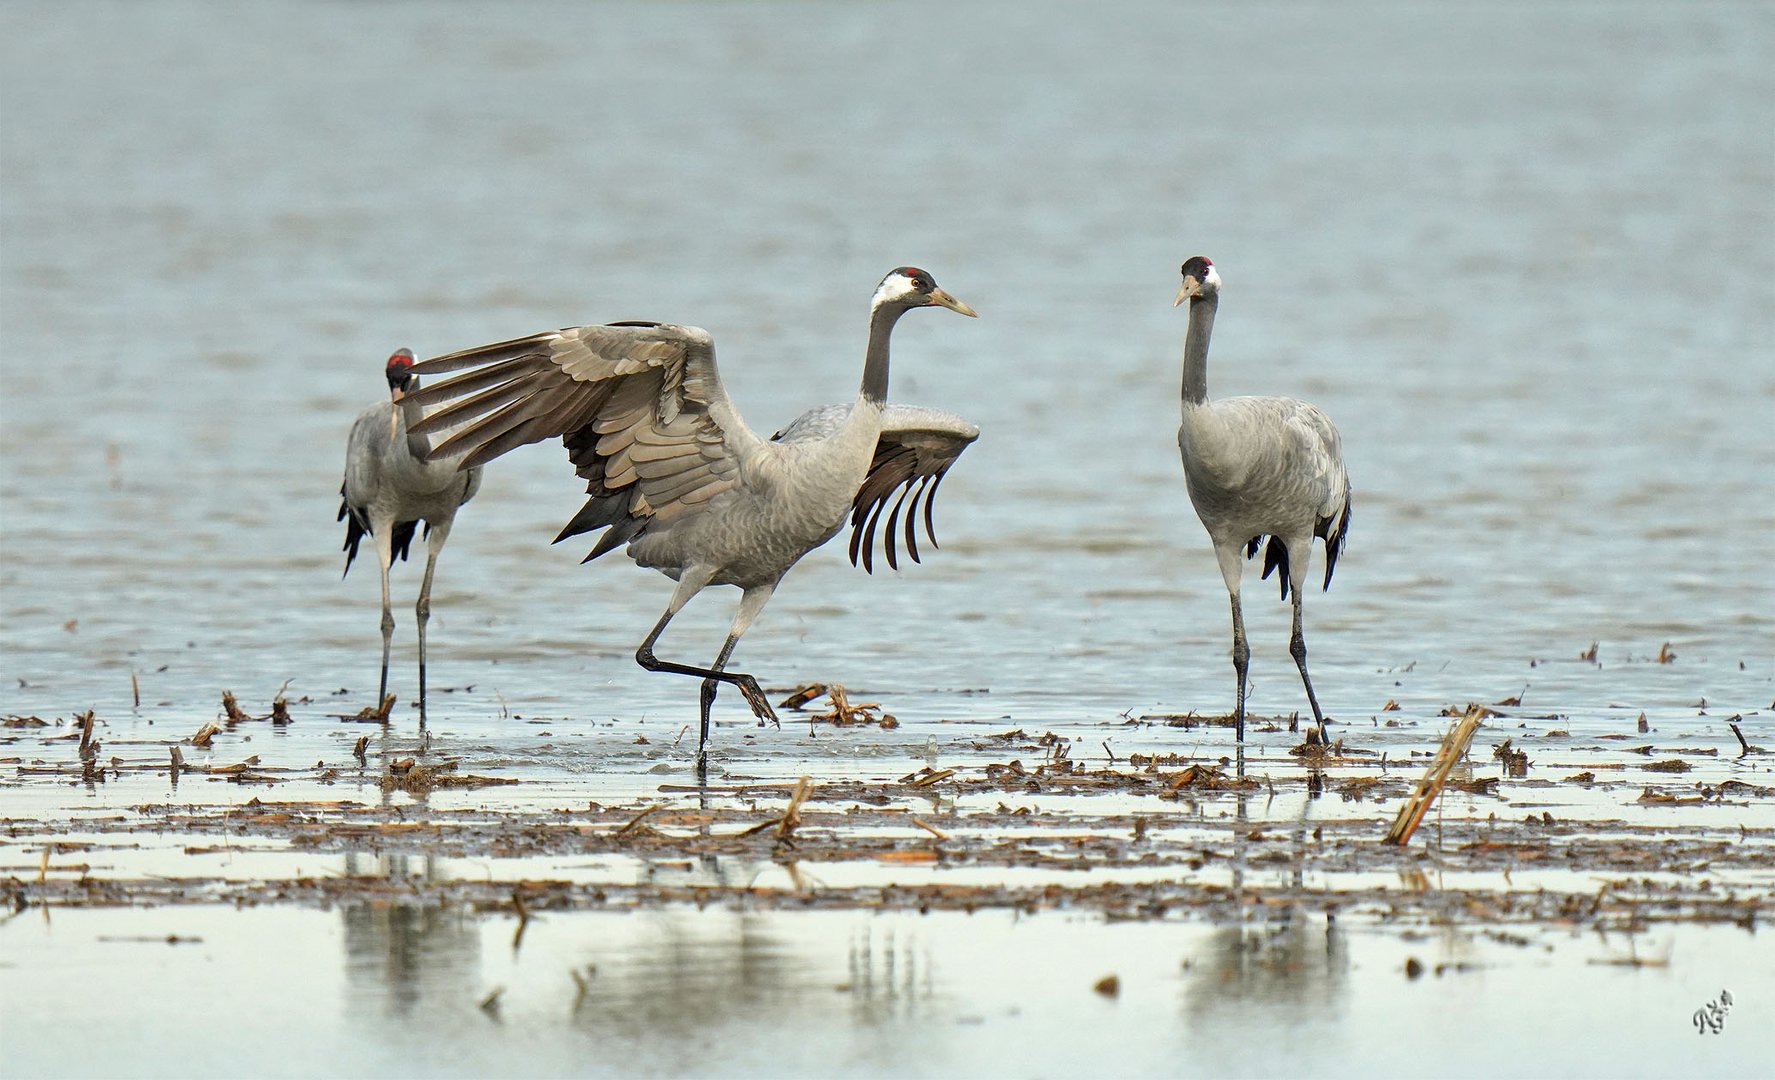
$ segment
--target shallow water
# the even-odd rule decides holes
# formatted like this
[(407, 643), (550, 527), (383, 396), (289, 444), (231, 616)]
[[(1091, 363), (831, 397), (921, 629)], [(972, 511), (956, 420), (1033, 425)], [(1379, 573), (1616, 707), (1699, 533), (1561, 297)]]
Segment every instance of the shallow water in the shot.
[[(1315, 920), (1269, 928), (1170, 924), (1157, 942), (1151, 928), (1064, 915), (663, 912), (551, 916), (534, 923), (513, 951), (513, 919), (477, 919), (434, 909), (362, 906), (330, 912), (248, 910), (215, 916), (175, 908), (132, 916), (128, 929), (162, 941), (116, 940), (116, 913), (77, 911), (11, 930), (11, 950), (34, 975), (34, 996), (9, 1012), (9, 1024), (51, 1023), (98, 978), (136, 1006), (103, 1026), (107, 1037), (136, 1046), (144, 1075), (314, 1074), (551, 1075), (950, 1075), (1229, 1074), (1408, 1075), (1434, 1060), (1437, 1074), (1739, 1074), (1775, 1041), (1736, 1005), (1721, 1037), (1697, 1039), (1688, 1014), (1720, 993), (1715, 981), (1682, 974), (1694, 966), (1740, 982), (1750, 966), (1740, 931), (1681, 927), (1653, 946), (1685, 962), (1667, 969), (1624, 968), (1625, 943), (1551, 930), (1518, 941), (1447, 929), (1411, 940)], [(115, 1063), (93, 1040), (31, 1050), (11, 1075), (101, 1073)], [(277, 973), (276, 985), (222, 1025), (193, 1017), (186, 1003), (238, 992), (231, 975), (241, 963)], [(1524, 1049), (1476, 1049), (1475, 1017)], [(1091, 988), (1112, 973), (1120, 984), (1113, 998)], [(1409, 957), (1426, 967), (1416, 981), (1400, 974)], [(304, 1038), (289, 1040), (291, 1014), (301, 1015)], [(218, 1041), (238, 1049), (219, 1060), (208, 1046)], [(46, 972), (38, 964), (53, 951), (59, 966)], [(480, 1006), (498, 990), (496, 1012)]]
[[(1182, 486), (1174, 439), (1183, 314), (1169, 306), (1183, 257), (1210, 254), (1227, 281), (1210, 372), (1212, 392), (1309, 396), (1340, 423), (1358, 507), (1335, 585), (1306, 603), (1316, 689), (1346, 739), (1401, 759), (1434, 749), (1443, 706), (1521, 696), (1519, 739), (1556, 778), (1640, 743), (1718, 752), (1668, 789), (1769, 778), (1720, 722), (1736, 713), (1749, 741), (1775, 747), (1775, 147), (1775, 17), (1765, 5), (1119, 6), (1066, 16), (1037, 5), (955, 5), (932, 19), (895, 8), (775, 4), (437, 5), (6, 5), (0, 36), (0, 713), (60, 719), (94, 708), (108, 752), (145, 766), (212, 717), (224, 688), (258, 714), (286, 682), (297, 723), (219, 736), (212, 764), (345, 765), (357, 734), (376, 734), (375, 766), (346, 796), (376, 804), (379, 765), (418, 746), (405, 700), (389, 735), (327, 719), (371, 703), (378, 639), (373, 567), (339, 580), (336, 486), (351, 417), (382, 394), (380, 362), (398, 344), (425, 355), (558, 325), (652, 316), (710, 328), (733, 399), (761, 431), (856, 391), (867, 292), (889, 266), (916, 262), (982, 315), (912, 314), (897, 332), (892, 398), (961, 411), (984, 430), (946, 482), (935, 513), (942, 548), (908, 571), (864, 577), (831, 545), (795, 569), (735, 657), (769, 687), (838, 679), (899, 717), (899, 730), (812, 738), (802, 723), (758, 731), (736, 699), (719, 706), (718, 770), (866, 782), (899, 776), (987, 730), (1061, 731), (1087, 753), (1228, 753), (1224, 729), (1123, 728), (1124, 717), (1228, 710), (1232, 694), (1225, 593)], [(558, 447), (503, 458), (460, 518), (441, 562), (431, 631), (432, 733), (443, 751), (524, 785), (432, 794), (427, 807), (530, 809), (657, 800), (659, 782), (682, 782), (695, 687), (631, 661), (670, 591), (660, 576), (547, 541), (582, 500)], [(71, 785), (68, 751), (21, 732), (5, 786), (8, 818), (51, 819), (154, 803), (244, 804), (263, 790), (125, 771), (105, 785)], [(1282, 717), (1306, 704), (1286, 652), (1287, 608), (1248, 579), (1254, 711)], [(770, 934), (825, 943), (787, 954), (784, 1000), (805, 1005), (871, 918), (769, 913)], [(701, 661), (718, 647), (733, 595), (718, 589), (686, 609), (660, 652)], [(1557, 818), (1644, 824), (1639, 781), (1600, 795), (1549, 794)], [(1350, 976), (1360, 1006), (1316, 1022), (1315, 1034), (1373, 1032), (1393, 989)], [(1178, 948), (1129, 947), (1173, 982), (1113, 1005), (1182, 1014)], [(1390, 814), (1390, 805), (1317, 801), (1287, 783), (1265, 820)], [(981, 1014), (982, 976), (936, 964), (946, 1020)], [(399, 567), (395, 689), (411, 694), (413, 566)], [(999, 956), (1090, 939), (1089, 926), (1043, 915)], [(650, 1071), (770, 1071), (727, 1039), (723, 1058), (645, 1059)], [(338, 932), (338, 913), (266, 913), (291, 944)], [(1304, 785), (1282, 734), (1258, 733), (1254, 768)], [(1201, 1071), (1304, 1069), (1302, 1057), (1243, 1060), (1221, 1053)], [(218, 910), (211, 950), (267, 932)], [(927, 1072), (980, 1067), (966, 1039), (946, 1042)], [(1682, 1032), (1702, 998), (1687, 984), (1658, 1003)], [(574, 914), (559, 933), (601, 939), (614, 916)], [(392, 1056), (426, 1037), (415, 1027), (358, 1046)], [(1114, 1067), (1145, 1072), (1160, 1044), (1133, 1040)], [(1401, 940), (1378, 930), (1350, 951), (1394, 957)], [(281, 838), (261, 851), (265, 875), (291, 873)], [(40, 953), (42, 979), (74, 978), (73, 960)], [(732, 928), (669, 912), (699, 942)], [(309, 772), (289, 781), (307, 797), (343, 797)], [(921, 1071), (884, 1036), (875, 1062)], [(1165, 925), (1152, 933), (1207, 940), (1221, 928)], [(165, 850), (115, 872), (168, 873)], [(1562, 946), (1564, 977), (1603, 979)], [(560, 1003), (514, 996), (507, 1021)], [(556, 1069), (564, 1043), (537, 1047), (536, 1072)], [(1746, 809), (1714, 808), (1765, 828), (1767, 802)], [(919, 932), (944, 949), (964, 919)], [(1062, 1005), (1042, 997), (1007, 1032)], [(1720, 982), (1710, 960), (1672, 972)], [(111, 958), (107, 979), (152, 976)], [(346, 976), (306, 954), (315, 982)], [(1056, 813), (1099, 806), (1045, 794)], [(1523, 1005), (1559, 1015), (1554, 991)], [(468, 918), (467, 939), (504, 932)]]

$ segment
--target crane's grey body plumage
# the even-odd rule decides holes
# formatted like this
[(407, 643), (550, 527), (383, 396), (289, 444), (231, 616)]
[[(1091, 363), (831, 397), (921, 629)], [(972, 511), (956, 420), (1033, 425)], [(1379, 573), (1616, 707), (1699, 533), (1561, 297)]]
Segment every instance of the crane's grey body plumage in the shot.
[[(433, 454), (457, 456), (469, 468), (525, 443), (560, 437), (589, 497), (555, 540), (604, 529), (587, 560), (623, 547), (637, 564), (658, 570), (679, 583), (667, 610), (636, 653), (642, 667), (704, 677), (698, 760), (700, 766), (717, 682), (734, 683), (760, 718), (776, 718), (752, 676), (724, 670), (732, 648), (798, 559), (839, 533), (848, 514), (873, 538), (873, 528), (860, 519), (862, 492), (877, 497), (888, 473), (900, 484), (932, 485), (978, 431), (949, 413), (885, 406), (889, 335), (898, 317), (912, 307), (938, 304), (972, 315), (921, 271), (903, 267), (882, 279), (872, 309), (862, 388), (854, 404), (811, 410), (770, 440), (747, 428), (720, 381), (711, 336), (700, 328), (661, 323), (628, 322), (563, 329), (449, 354), (418, 365), (421, 374), (462, 372), (419, 393), (419, 402), (435, 407), (415, 429), (424, 434), (449, 431)], [(672, 617), (697, 591), (714, 584), (735, 584), (743, 594), (723, 650), (708, 669), (654, 658), (651, 648)]]
[(403, 348), (391, 357), (387, 368), (392, 398), (365, 409), (355, 420), (349, 434), (339, 519), (347, 522), (345, 546), (347, 574), (363, 537), (369, 535), (376, 546), (381, 577), (383, 650), (378, 705), (387, 693), (387, 674), (393, 627), (388, 571), (395, 558), (406, 559), (415, 530), (422, 526), (429, 554), (415, 610), (419, 644), (419, 697), (422, 720), (425, 714), (426, 624), (429, 618), (429, 598), (437, 558), (452, 527), (456, 511), (479, 490), (481, 469), (458, 470), (456, 462), (429, 460), (429, 441), (409, 429), (422, 415), (412, 395), (418, 380), (409, 374), (413, 355)]
[(1239, 598), (1244, 559), (1265, 551), (1264, 578), (1277, 571), (1282, 599), (1293, 599), (1293, 627), (1290, 650), (1295, 659), (1322, 739), (1325, 721), (1308, 676), (1300, 605), (1314, 537), (1326, 542), (1326, 568), (1322, 588), (1328, 588), (1344, 543), (1350, 519), (1351, 489), (1342, 458), (1341, 436), (1327, 415), (1315, 405), (1293, 398), (1268, 396), (1207, 399), (1206, 357), (1219, 294), (1219, 276), (1210, 263), (1198, 257), (1184, 264), (1184, 286), (1177, 299), (1190, 299), (1190, 327), (1186, 337), (1182, 414), (1178, 442), (1191, 502), (1211, 539), (1231, 604), (1234, 629), (1234, 662), (1238, 681), (1235, 715), (1238, 738), (1242, 741), (1249, 654)]

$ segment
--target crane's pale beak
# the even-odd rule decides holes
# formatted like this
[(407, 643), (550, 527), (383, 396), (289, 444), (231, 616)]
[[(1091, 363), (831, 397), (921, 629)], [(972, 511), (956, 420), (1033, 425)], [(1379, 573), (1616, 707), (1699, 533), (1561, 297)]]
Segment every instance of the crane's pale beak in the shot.
[(1180, 305), (1185, 301), (1200, 294), (1200, 282), (1194, 277), (1186, 276), (1174, 300), (1174, 306)]
[(949, 294), (939, 286), (931, 292), (930, 298), (933, 303), (950, 309), (968, 317), (977, 317), (977, 313), (970, 306)]

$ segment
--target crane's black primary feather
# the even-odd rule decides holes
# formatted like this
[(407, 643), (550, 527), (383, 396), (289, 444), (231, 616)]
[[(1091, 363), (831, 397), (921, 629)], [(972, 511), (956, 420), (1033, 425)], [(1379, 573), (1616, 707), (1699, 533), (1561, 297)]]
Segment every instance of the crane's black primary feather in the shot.
[[(921, 460), (918, 449), (883, 438), (877, 448), (875, 459), (853, 503), (849, 560), (872, 574), (875, 536), (884, 509), (889, 514), (881, 545), (890, 568), (898, 570), (897, 539), (903, 535), (906, 552), (913, 562), (921, 562), (916, 540), (916, 526), (921, 516), (931, 545), (937, 546), (932, 519), (932, 505), (936, 492), (954, 457), (934, 463)], [(903, 533), (899, 518), (904, 511)]]

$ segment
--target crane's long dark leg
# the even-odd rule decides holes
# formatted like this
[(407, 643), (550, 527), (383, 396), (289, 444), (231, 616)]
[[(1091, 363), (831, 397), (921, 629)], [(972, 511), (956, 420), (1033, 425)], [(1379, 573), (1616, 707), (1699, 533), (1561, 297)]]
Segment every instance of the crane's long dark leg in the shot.
[(451, 522), (447, 520), (433, 525), (427, 538), (428, 557), (415, 610), (417, 624), (418, 646), (418, 675), (420, 723), (424, 727), (426, 719), (426, 632), (430, 611), (430, 595), (435, 569), (439, 554), (450, 531)]
[(1292, 632), (1290, 646), (1290, 651), (1298, 667), (1317, 726), (1319, 742), (1325, 743), (1325, 720), (1313, 689), (1308, 673), (1306, 651), (1302, 626), (1302, 597), (1298, 582), (1293, 590)]
[(374, 537), (379, 564), (382, 602), (381, 617), (382, 653), (379, 686), (375, 707), (380, 708), (386, 698), (392, 637), (395, 625), (392, 613), (389, 576), (393, 555), (392, 546), (394, 521), (390, 519), (375, 521)]
[(1237, 679), (1235, 723), (1237, 743), (1243, 744), (1246, 709), (1246, 695), (1249, 661), (1249, 651), (1244, 627), (1239, 593), (1235, 590), (1230, 593), (1230, 600), (1233, 628), (1233, 640), (1232, 657)]
[(738, 687), (757, 717), (777, 723), (778, 719), (752, 674), (723, 671), (726, 661), (744, 631), (771, 595), (775, 585), (749, 589), (743, 595), (728, 638), (714, 666), (705, 668), (657, 659), (652, 648), (670, 621), (689, 599), (709, 583), (712, 573), (693, 573), (687, 571), (681, 578), (668, 608), (636, 652), (637, 662), (647, 670), (697, 676), (706, 680), (702, 694), (698, 755), (699, 768), (704, 760), (710, 712), (714, 698), (712, 683), (727, 682)]

